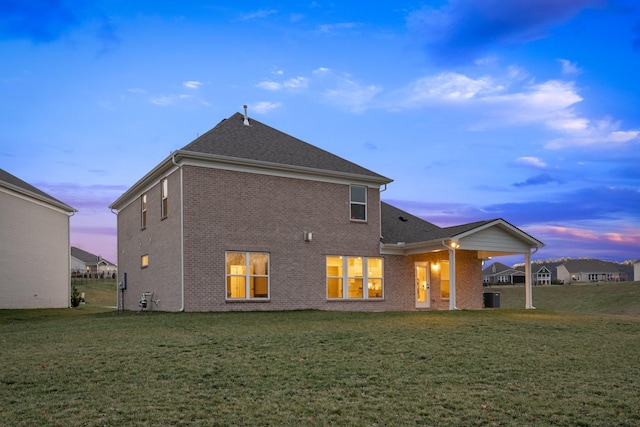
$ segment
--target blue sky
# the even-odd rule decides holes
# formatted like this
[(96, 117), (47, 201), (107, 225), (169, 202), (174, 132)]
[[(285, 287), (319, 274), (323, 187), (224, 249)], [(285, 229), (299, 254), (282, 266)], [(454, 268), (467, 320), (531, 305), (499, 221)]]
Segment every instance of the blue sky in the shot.
[(116, 216), (106, 207), (160, 161), (247, 104), (253, 118), (394, 179), (382, 196), (385, 201), (442, 226), (500, 217), (547, 243), (533, 258), (588, 257), (622, 261), (640, 257), (640, 7), (635, 0), (531, 0), (519, 2), (483, 0), (344, 2), (323, 1), (269, 2), (165, 1), (3, 0), (0, 7), (0, 167), (78, 209), (71, 221), (71, 244), (116, 261)]

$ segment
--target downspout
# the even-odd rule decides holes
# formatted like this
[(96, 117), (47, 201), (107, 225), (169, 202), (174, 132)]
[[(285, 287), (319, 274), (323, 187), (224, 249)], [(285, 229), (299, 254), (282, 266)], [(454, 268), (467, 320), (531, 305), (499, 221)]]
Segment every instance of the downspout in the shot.
[(68, 229), (67, 238), (67, 246), (68, 250), (67, 255), (67, 265), (69, 268), (67, 276), (68, 283), (67, 290), (68, 288), (67, 304), (67, 308), (71, 307), (71, 277), (70, 264), (71, 260), (70, 231), (70, 221), (71, 217), (75, 215), (75, 212), (71, 212), (68, 216), (68, 220), (67, 231)]
[[(381, 204), (382, 202), (380, 197), (379, 202), (379, 225), (380, 231), (379, 235), (381, 240), (383, 238), (382, 231), (382, 211)], [(387, 185), (386, 183), (382, 185), (385, 186), (379, 190), (379, 193), (381, 193), (387, 190)]]
[(444, 240), (440, 243), (448, 249), (449, 259), (450, 288), (450, 295), (449, 310), (457, 310), (456, 301), (456, 247), (458, 246), (457, 242), (452, 240), (450, 245), (445, 244)]
[[(117, 285), (117, 290), (116, 294), (117, 298), (117, 311), (124, 311), (124, 289), (121, 285)], [(118, 262), (118, 257), (120, 252), (119, 249), (119, 241), (118, 236), (116, 236), (117, 240), (117, 247), (116, 262)], [(111, 213), (118, 217), (118, 212), (111, 208), (110, 209)], [(120, 268), (118, 268), (118, 278), (122, 277), (121, 276)], [(121, 283), (121, 281), (117, 283)]]
[(184, 200), (183, 172), (182, 166), (177, 163), (175, 159), (175, 153), (172, 157), (172, 162), (175, 166), (179, 168), (180, 174), (180, 258), (181, 256), (180, 263), (181, 299), (181, 303), (180, 312), (184, 312), (185, 308), (185, 292), (184, 269)]

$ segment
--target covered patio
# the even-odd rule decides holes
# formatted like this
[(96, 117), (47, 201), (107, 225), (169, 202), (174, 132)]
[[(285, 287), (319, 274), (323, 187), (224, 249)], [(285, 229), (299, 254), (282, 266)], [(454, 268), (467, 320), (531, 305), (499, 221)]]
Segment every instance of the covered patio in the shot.
[[(474, 285), (467, 285), (465, 289), (473, 288), (474, 296), (463, 295), (464, 298), (474, 298), (474, 303), (465, 303), (462, 308), (477, 307), (475, 282), (482, 284), (482, 264), (484, 260), (507, 255), (523, 255), (525, 267), (525, 309), (533, 309), (531, 256), (545, 244), (501, 218), (442, 228), (405, 212), (383, 202), (381, 254), (403, 255), (416, 261), (416, 274), (423, 274), (423, 278), (416, 277), (416, 302), (420, 297), (420, 287), (423, 282), (426, 291), (431, 292), (431, 284), (435, 283), (439, 286), (442, 302), (448, 301), (448, 310), (457, 310), (460, 297), (457, 292), (461, 280)], [(441, 264), (448, 269), (448, 273), (439, 273), (439, 282), (430, 280)], [(431, 301), (438, 303), (438, 298), (429, 298), (429, 302), (422, 307), (432, 308)], [(423, 265), (431, 267), (424, 274), (417, 270)]]

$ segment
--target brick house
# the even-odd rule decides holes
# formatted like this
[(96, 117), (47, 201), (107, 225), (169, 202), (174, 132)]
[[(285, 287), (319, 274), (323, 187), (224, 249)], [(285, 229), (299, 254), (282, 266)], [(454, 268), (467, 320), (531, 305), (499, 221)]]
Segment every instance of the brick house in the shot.
[(65, 308), (70, 306), (70, 218), (77, 210), (0, 168), (0, 309)]
[[(500, 218), (443, 229), (381, 201), (380, 194), (392, 180), (245, 116), (235, 113), (181, 149), (174, 152), (132, 186), (110, 206), (118, 215), (119, 308), (127, 310), (206, 311), (315, 309), (328, 310), (482, 309), (482, 258), (521, 253), (529, 266), (531, 252), (544, 244)], [(526, 307), (532, 308), (529, 282)]]

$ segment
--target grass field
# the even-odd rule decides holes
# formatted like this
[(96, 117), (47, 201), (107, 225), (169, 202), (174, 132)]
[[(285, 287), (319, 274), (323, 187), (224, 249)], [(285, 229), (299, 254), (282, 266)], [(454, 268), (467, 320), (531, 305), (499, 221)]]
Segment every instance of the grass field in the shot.
[[(17, 426), (226, 426), (300, 425), (381, 426), (434, 426), (438, 425), (485, 426), (629, 426), (640, 425), (640, 405), (638, 389), (640, 382), (640, 318), (631, 311), (613, 316), (612, 299), (602, 298), (600, 285), (571, 286), (594, 295), (583, 300), (599, 300), (599, 308), (591, 302), (589, 313), (570, 312), (575, 303), (555, 311), (547, 310), (562, 299), (577, 299), (563, 287), (534, 288), (534, 303), (538, 310), (508, 309), (444, 312), (337, 313), (310, 311), (262, 313), (118, 313), (90, 303), (93, 298), (88, 292), (86, 304), (74, 310), (0, 310), (0, 425)], [(500, 288), (503, 308), (517, 301), (524, 288)], [(636, 287), (629, 285), (614, 291), (627, 290), (625, 310), (636, 310)]]

